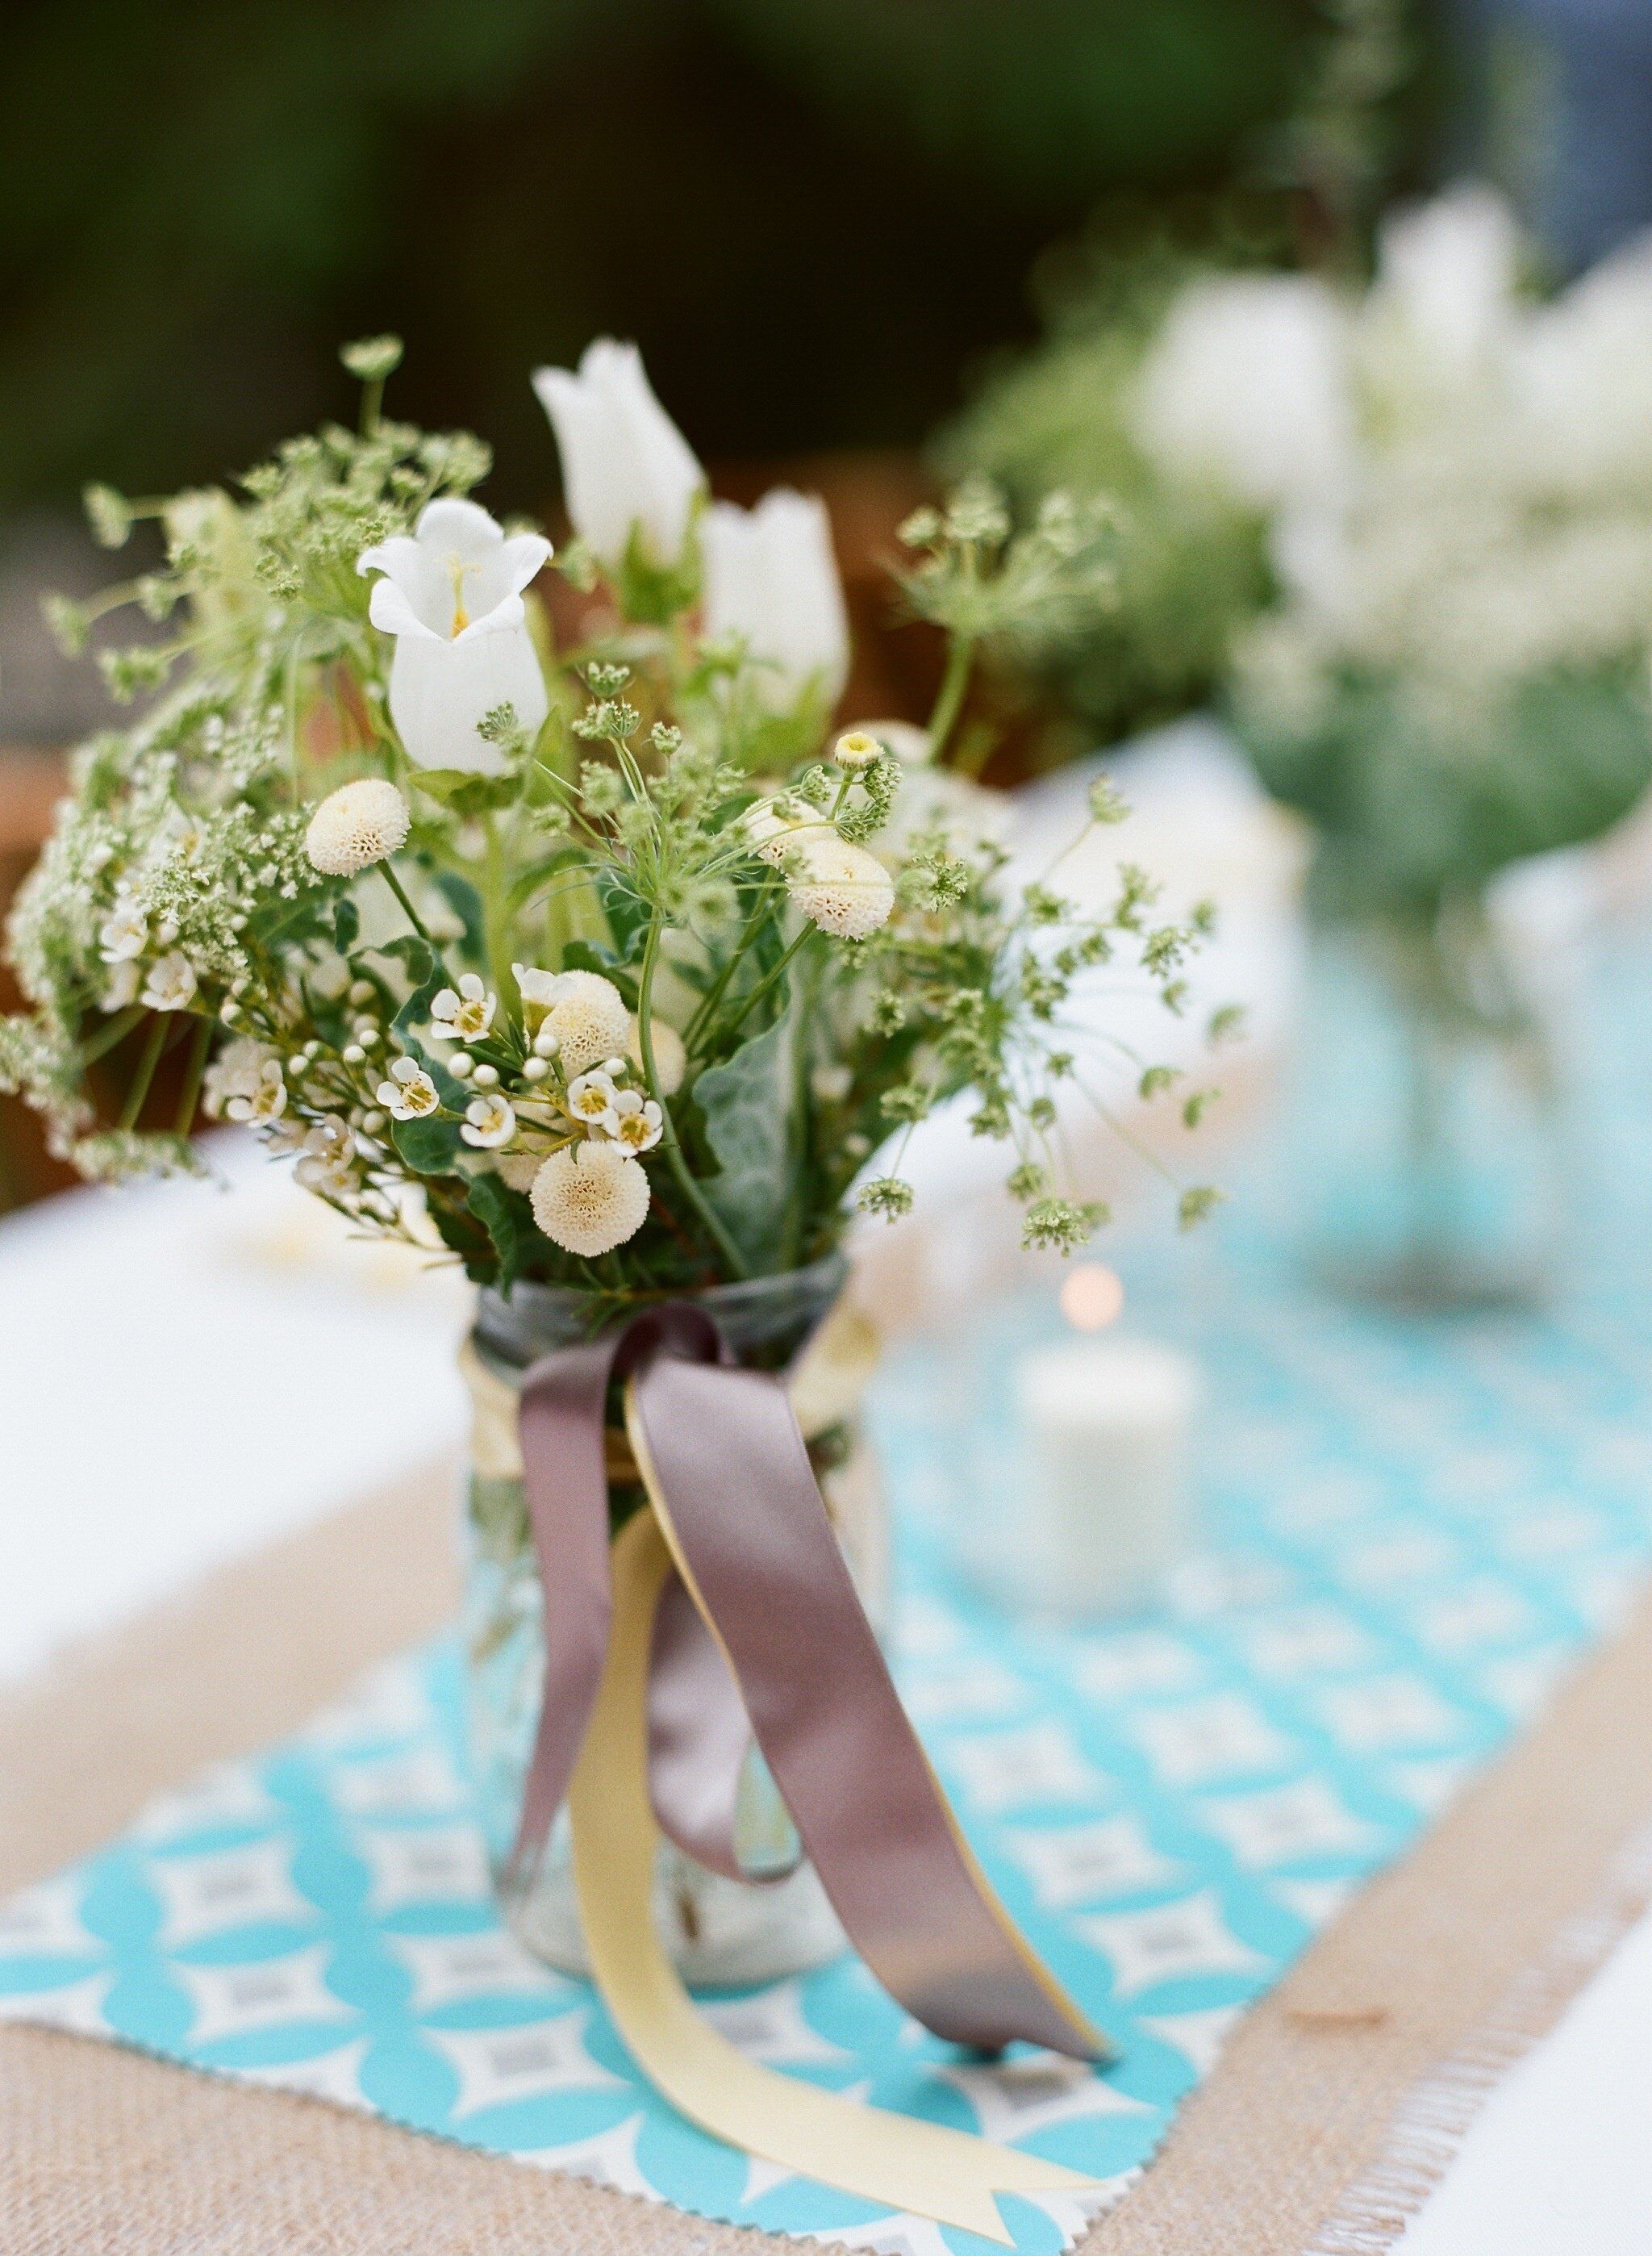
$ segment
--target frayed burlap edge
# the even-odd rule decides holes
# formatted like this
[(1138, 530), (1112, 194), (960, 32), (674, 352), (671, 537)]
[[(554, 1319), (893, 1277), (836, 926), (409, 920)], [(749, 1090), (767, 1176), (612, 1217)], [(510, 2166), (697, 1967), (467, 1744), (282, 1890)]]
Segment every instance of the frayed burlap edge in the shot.
[(1187, 2101), (1140, 2186), (1079, 2244), (1090, 2256), (1371, 2256), (1393, 2245), (1445, 2172), (1489, 2090), (1553, 2022), (1642, 1909), (1652, 1889), (1652, 1604), (1643, 1603), (1625, 1631), (1580, 1667), (1535, 1726), (1487, 1770), (1406, 1857), (1364, 1889), (1272, 1992), (1240, 2021), (1213, 2076)]
[[(1366, 1889), (1270, 1995), (1248, 2013), (1139, 2185), (1079, 2244), (1093, 2256), (1367, 2256), (1390, 2245), (1442, 2172), (1488, 2088), (1552, 2021), (1635, 1913), (1652, 1879), (1638, 1838), (1652, 1810), (1652, 1606), (1571, 1682), (1537, 1727), (1486, 1773), (1407, 1858)], [(198, 2075), (123, 2049), (45, 2030), (0, 2028), (0, 2247), (10, 2256), (758, 2256), (774, 2239), (420, 2136), (336, 2107)], [(425, 1637), (453, 1611), (453, 1464), (418, 1469), (382, 1495), (234, 1568), (0, 1700), (0, 1891), (41, 1876), (116, 1833), (151, 1796), (207, 1763), (266, 1744), (308, 1719), (366, 1667)]]

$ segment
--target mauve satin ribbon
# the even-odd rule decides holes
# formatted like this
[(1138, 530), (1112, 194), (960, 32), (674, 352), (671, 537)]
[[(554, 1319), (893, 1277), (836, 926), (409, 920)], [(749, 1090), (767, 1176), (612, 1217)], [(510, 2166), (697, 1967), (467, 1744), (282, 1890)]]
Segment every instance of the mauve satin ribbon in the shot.
[[(663, 1823), (700, 1860), (737, 1875), (729, 1843), (734, 1766), (743, 1737), (721, 1654), (714, 1682), (705, 1668), (712, 1639), (688, 1637), (682, 1611), (699, 1602), (735, 1675), (747, 1717), (821, 1881), (853, 1943), (885, 1987), (937, 2035), (989, 2052), (1018, 2039), (1088, 2059), (1107, 2049), (1015, 1935), (963, 1843), (901, 1703), (833, 1532), (791, 1407), (778, 1380), (737, 1366), (715, 1322), (704, 1310), (680, 1301), (660, 1306), (601, 1340), (545, 1356), (524, 1375), (520, 1415), (525, 1491), (545, 1597), (546, 1684), (512, 1863), (531, 1865), (564, 1797), (597, 1694), (611, 1615), (603, 1418), (609, 1383), (630, 1380), (639, 1447), (695, 1597), (675, 1581), (656, 1621), (655, 1664), (674, 1649), (669, 1713), (652, 1717), (653, 1790)], [(693, 1686), (699, 1685), (710, 1745), (693, 1745)]]

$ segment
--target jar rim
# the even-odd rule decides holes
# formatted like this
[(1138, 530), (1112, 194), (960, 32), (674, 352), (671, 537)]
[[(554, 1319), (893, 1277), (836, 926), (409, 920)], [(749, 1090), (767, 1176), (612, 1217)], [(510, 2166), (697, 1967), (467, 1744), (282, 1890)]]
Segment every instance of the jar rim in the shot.
[[(848, 1274), (848, 1259), (835, 1249), (812, 1263), (796, 1268), (742, 1280), (729, 1280), (698, 1290), (636, 1295), (632, 1313), (677, 1300), (704, 1308), (725, 1328), (734, 1346), (759, 1343), (791, 1327), (805, 1335), (814, 1329), (840, 1294)], [(477, 1346), (509, 1363), (590, 1336), (589, 1311), (594, 1295), (576, 1288), (519, 1280), (508, 1296), (492, 1287), (479, 1287), (475, 1329)]]

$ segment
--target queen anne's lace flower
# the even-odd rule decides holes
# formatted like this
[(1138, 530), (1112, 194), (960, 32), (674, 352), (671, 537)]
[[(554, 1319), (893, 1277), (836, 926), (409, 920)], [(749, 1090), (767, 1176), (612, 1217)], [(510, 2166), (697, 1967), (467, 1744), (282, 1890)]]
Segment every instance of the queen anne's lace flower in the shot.
[(316, 806), (306, 835), (306, 852), (315, 869), (326, 875), (349, 876), (387, 858), (405, 844), (411, 821), (407, 804), (395, 786), (384, 779), (367, 778), (344, 785)]
[(431, 1031), (433, 1038), (441, 1041), (471, 1042), (482, 1039), (491, 1028), (496, 1008), (496, 998), (487, 990), (482, 978), (475, 973), (465, 973), (460, 979), (457, 991), (450, 987), (438, 991), (431, 1004)]
[(186, 1009), (197, 993), (198, 982), (194, 968), (181, 952), (174, 949), (151, 965), (139, 998), (147, 1008), (160, 1012), (172, 1012)]
[(376, 1092), (378, 1103), (397, 1120), (407, 1121), (428, 1117), (439, 1110), (439, 1095), (432, 1078), (410, 1056), (398, 1057), (390, 1069), (390, 1077), (380, 1084)]
[(650, 1202), (647, 1175), (640, 1162), (613, 1142), (588, 1140), (552, 1154), (539, 1169), (532, 1185), (531, 1202), (536, 1222), (546, 1236), (568, 1252), (594, 1258), (628, 1241), (642, 1227)]
[(895, 899), (893, 881), (881, 862), (869, 850), (833, 835), (818, 840), (805, 850), (802, 871), (789, 884), (791, 897), (800, 912), (820, 928), (836, 937), (861, 940), (883, 925), (891, 913)]
[(517, 1116), (510, 1102), (496, 1091), (475, 1098), (467, 1107), (466, 1118), (459, 1132), (465, 1142), (477, 1148), (497, 1149), (508, 1145), (516, 1135)]

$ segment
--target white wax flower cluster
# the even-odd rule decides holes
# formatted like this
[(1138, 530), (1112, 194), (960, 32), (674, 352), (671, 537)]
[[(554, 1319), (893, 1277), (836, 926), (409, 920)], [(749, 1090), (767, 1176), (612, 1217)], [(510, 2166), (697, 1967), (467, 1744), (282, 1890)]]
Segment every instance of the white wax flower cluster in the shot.
[(1501, 199), (1472, 186), (1391, 219), (1381, 232), (1374, 282), (1358, 298), (1308, 276), (1227, 276), (1193, 282), (1174, 305), (1142, 371), (1135, 412), (1137, 437), (1163, 473), (1262, 516), (1286, 603), (1245, 652), (1252, 692), (1305, 706), (1325, 670), (1345, 661), (1410, 679), (1442, 708), (1484, 703), (1488, 691), (1549, 666), (1587, 666), (1641, 652), (1652, 638), (1652, 239), (1627, 246), (1547, 303), (1521, 292), (1518, 231)]

